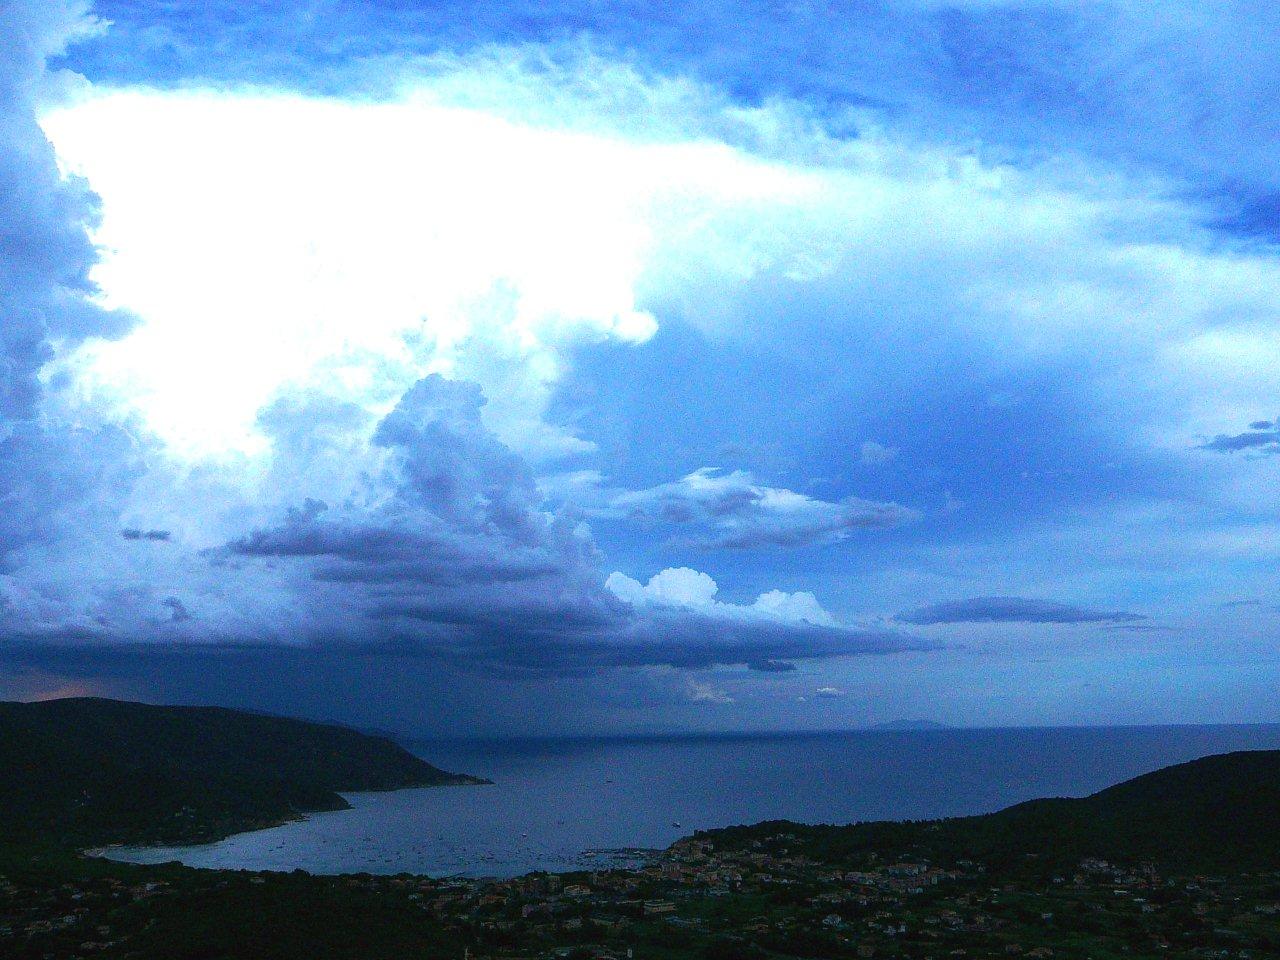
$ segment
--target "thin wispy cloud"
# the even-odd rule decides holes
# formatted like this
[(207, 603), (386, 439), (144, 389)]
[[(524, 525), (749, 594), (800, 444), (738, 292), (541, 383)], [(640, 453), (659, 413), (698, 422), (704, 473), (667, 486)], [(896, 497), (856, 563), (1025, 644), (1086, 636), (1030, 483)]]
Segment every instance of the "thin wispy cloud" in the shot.
[(927, 625), (968, 623), (1103, 624), (1115, 624), (1126, 625), (1147, 619), (1145, 615), (1133, 612), (1090, 609), (1054, 601), (1014, 597), (981, 597), (961, 600), (941, 602), (897, 614), (894, 619), (902, 623), (914, 625)]

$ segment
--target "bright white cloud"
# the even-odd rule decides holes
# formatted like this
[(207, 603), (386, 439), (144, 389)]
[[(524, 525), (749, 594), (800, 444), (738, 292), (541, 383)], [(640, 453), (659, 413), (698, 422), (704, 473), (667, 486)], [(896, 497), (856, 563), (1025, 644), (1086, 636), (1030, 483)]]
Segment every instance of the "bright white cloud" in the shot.
[[(866, 337), (913, 339), (939, 330), (996, 344), (1010, 369), (1067, 361), (1087, 347), (1108, 358), (1090, 373), (1103, 397), (1150, 391), (1152, 414), (1124, 420), (1134, 432), (1183, 443), (1188, 412), (1205, 432), (1229, 431), (1242, 403), (1235, 392), (1206, 410), (1212, 358), (1247, 377), (1239, 392), (1272, 386), (1269, 335), (1280, 293), (1280, 272), (1269, 257), (1207, 249), (1189, 210), (1161, 197), (1158, 188), (1067, 165), (1025, 170), (986, 164), (962, 149), (900, 137), (866, 116), (859, 137), (837, 140), (785, 102), (745, 110), (692, 83), (642, 77), (627, 68), (588, 57), (555, 71), (511, 52), (437, 61), (388, 101), (343, 100), (256, 91), (93, 90), (43, 120), (66, 168), (85, 174), (103, 198), (101, 285), (106, 303), (136, 312), (144, 322), (124, 342), (87, 346), (66, 360), (79, 393), (119, 413), (136, 412), (175, 449), (191, 456), (262, 449), (256, 416), (278, 394), (316, 385), (382, 414), (410, 384), (431, 371), (476, 381), (492, 399), (486, 415), (505, 442), (539, 462), (589, 450), (591, 444), (542, 419), (549, 391), (562, 375), (572, 344), (606, 337), (634, 343), (651, 336), (662, 312), (675, 310), (711, 334), (786, 340), (785, 317), (746, 320), (747, 284), (763, 275), (829, 284), (832, 295), (877, 309), (885, 330), (862, 330)], [(868, 463), (891, 455), (878, 446), (861, 451)]]
[(383, 411), (418, 377), (436, 371), (479, 381), (491, 393), (505, 439), (535, 453), (583, 447), (548, 433), (539, 418), (546, 388), (560, 373), (559, 347), (583, 338), (646, 339), (656, 321), (636, 300), (641, 277), (656, 245), (655, 227), (696, 228), (723, 207), (782, 202), (808, 191), (804, 177), (711, 143), (636, 144), (617, 137), (531, 127), (480, 111), (437, 104), (425, 91), (378, 104), (257, 93), (169, 92), (130, 89), (88, 92), (80, 102), (47, 114), (42, 121), (66, 168), (85, 175), (103, 199), (102, 260), (95, 273), (106, 303), (138, 313), (142, 327), (121, 344), (97, 344), (67, 360), (83, 391), (124, 411), (137, 410), (173, 447), (191, 456), (253, 450), (263, 445), (254, 418), (279, 391), (317, 385)]
[(778, 590), (772, 590), (760, 595), (754, 603), (752, 609), (775, 616), (783, 620), (797, 622), (806, 622), (817, 625), (828, 626), (834, 625), (836, 621), (819, 603), (813, 593), (802, 591), (789, 593)]
[(666, 569), (654, 575), (644, 584), (620, 572), (611, 573), (604, 584), (614, 595), (638, 608), (683, 609), (726, 619), (765, 619), (781, 623), (808, 624), (815, 626), (836, 626), (837, 622), (819, 603), (813, 593), (772, 590), (762, 594), (750, 605), (731, 604), (714, 599), (718, 591), (718, 584), (706, 573), (684, 567)]

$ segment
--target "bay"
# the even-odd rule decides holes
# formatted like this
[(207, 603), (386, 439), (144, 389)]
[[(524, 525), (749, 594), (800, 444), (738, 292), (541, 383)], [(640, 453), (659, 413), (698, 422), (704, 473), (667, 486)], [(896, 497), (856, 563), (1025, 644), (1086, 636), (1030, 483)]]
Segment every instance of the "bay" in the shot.
[(493, 779), (493, 786), (432, 788), (349, 795), (351, 810), (312, 815), (305, 820), (196, 847), (116, 848), (106, 854), (114, 859), (150, 863), (178, 860), (195, 867), (305, 871), (328, 874), (355, 872), (507, 877), (537, 870), (564, 871), (642, 861), (635, 849), (659, 849), (694, 830), (774, 819), (833, 824), (883, 819), (922, 819), (989, 812), (1020, 801), (1045, 796), (1081, 796), (1138, 774), (1201, 756), (1235, 750), (1280, 748), (1280, 725), (896, 731), (796, 734), (418, 742), (405, 745), (437, 766)]

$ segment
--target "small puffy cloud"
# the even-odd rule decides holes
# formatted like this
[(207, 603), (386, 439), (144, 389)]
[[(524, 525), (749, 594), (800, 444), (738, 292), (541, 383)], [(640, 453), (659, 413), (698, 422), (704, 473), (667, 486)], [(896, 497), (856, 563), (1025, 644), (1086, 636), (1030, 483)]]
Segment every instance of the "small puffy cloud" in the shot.
[(616, 572), (610, 576), (606, 585), (621, 597), (636, 605), (647, 605), (706, 607), (713, 605), (718, 588), (716, 582), (707, 574), (687, 568), (668, 568), (651, 577), (647, 585), (641, 587), (639, 583)]
[(814, 693), (813, 696), (820, 699), (840, 699), (846, 696), (845, 692), (837, 687), (829, 686), (819, 687)]
[(688, 684), (688, 699), (694, 702), (726, 705), (734, 703), (734, 698), (722, 690), (718, 689), (707, 683), (690, 678)]
[(696, 546), (732, 549), (801, 546), (845, 540), (857, 530), (898, 526), (919, 519), (918, 512), (898, 504), (849, 498), (834, 503), (782, 488), (771, 487), (758, 483), (750, 472), (739, 469), (728, 473), (706, 466), (674, 482), (642, 490), (622, 493), (611, 499), (611, 512), (652, 522), (696, 526), (700, 532), (688, 539)]
[(861, 443), (860, 454), (860, 462), (865, 465), (877, 465), (889, 462), (897, 458), (899, 452), (897, 448), (883, 445), (876, 441), (868, 440)]
[(899, 622), (914, 625), (930, 625), (964, 623), (1128, 624), (1147, 619), (1144, 615), (1130, 612), (1092, 610), (1054, 601), (1013, 597), (982, 597), (938, 603), (898, 614), (894, 618)]

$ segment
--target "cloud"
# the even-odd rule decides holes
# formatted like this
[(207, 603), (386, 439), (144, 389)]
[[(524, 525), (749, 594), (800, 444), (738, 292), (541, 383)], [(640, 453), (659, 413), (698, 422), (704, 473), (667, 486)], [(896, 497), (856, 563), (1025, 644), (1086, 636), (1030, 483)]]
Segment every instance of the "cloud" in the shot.
[(836, 503), (822, 501), (790, 490), (762, 485), (748, 472), (740, 469), (727, 473), (706, 466), (676, 481), (642, 490), (621, 493), (611, 500), (609, 509), (627, 517), (660, 523), (696, 525), (705, 531), (688, 539), (689, 543), (703, 547), (733, 549), (803, 546), (844, 541), (859, 530), (888, 528), (919, 520), (918, 512), (895, 503), (882, 503), (851, 497)]
[(935, 650), (941, 645), (927, 639), (891, 630), (815, 624), (763, 616), (748, 608), (725, 611), (722, 604), (717, 609), (641, 607), (609, 645), (576, 645), (573, 651), (586, 655), (583, 661), (618, 666), (668, 665), (688, 669), (740, 665), (759, 673), (787, 673), (795, 666), (791, 661), (862, 657)]
[(758, 672), (786, 672), (793, 668), (791, 660), (882, 654), (932, 648), (930, 641), (889, 630), (843, 626), (807, 592), (788, 593), (776, 590), (763, 593), (751, 604), (734, 604), (717, 600), (718, 585), (708, 574), (688, 568), (670, 568), (653, 575), (645, 585), (617, 571), (609, 575), (604, 586), (637, 613), (629, 638), (613, 655), (639, 663), (669, 663), (690, 668), (741, 663)]
[(335, 506), (313, 498), (287, 510), (282, 522), (253, 530), (226, 543), (226, 556), (258, 560), (278, 559), (301, 565), (324, 600), (337, 587), (359, 611), (369, 634), (394, 634), (396, 624), (447, 623), (462, 627), (552, 630), (558, 620), (566, 631), (604, 615), (595, 608), (609, 599), (593, 586), (593, 545), (572, 523), (542, 511), (542, 497), (526, 463), (495, 437), (480, 418), (485, 399), (476, 384), (448, 380), (434, 373), (412, 386), (373, 431), (370, 444), (382, 454), (380, 472), (362, 477), (359, 487)]
[(170, 618), (172, 622), (179, 623), (186, 622), (191, 620), (192, 616), (186, 607), (179, 598), (173, 597), (169, 597), (164, 600), (164, 606), (169, 609), (171, 613)]
[(767, 659), (765, 660), (754, 660), (746, 663), (747, 668), (753, 671), (761, 673), (786, 673), (794, 671), (797, 669), (796, 665), (788, 661)]
[(812, 593), (804, 592), (789, 593), (773, 590), (762, 594), (750, 606), (736, 605), (715, 600), (719, 585), (708, 574), (688, 568), (670, 568), (653, 575), (645, 585), (619, 572), (611, 573), (605, 586), (621, 599), (638, 608), (687, 609), (704, 612), (727, 619), (767, 619), (782, 623), (804, 623), (819, 626), (833, 626), (837, 622), (818, 602)]
[(36, 119), (37, 101), (54, 84), (44, 60), (63, 51), (68, 43), (96, 29), (83, 2), (19, 0), (0, 7), (0, 318), (0, 528), (0, 571), (14, 552), (49, 535), (61, 525), (86, 521), (88, 511), (81, 499), (92, 495), (109, 504), (113, 483), (126, 473), (131, 444), (126, 435), (112, 426), (96, 425), (93, 417), (64, 419), (46, 407), (47, 391), (42, 375), (48, 362), (88, 340), (122, 335), (132, 320), (124, 313), (105, 309), (96, 301), (97, 287), (89, 275), (97, 258), (89, 232), (98, 220), (99, 202), (83, 180), (62, 177), (52, 148)]
[(169, 541), (172, 537), (171, 531), (158, 529), (144, 530), (136, 528), (127, 528), (121, 531), (122, 538), (126, 540)]
[(969, 599), (943, 602), (898, 614), (893, 618), (899, 622), (914, 625), (927, 625), (969, 623), (1111, 624), (1129, 624), (1146, 619), (1145, 615), (1130, 612), (1093, 610), (1053, 601), (1013, 597), (982, 597)]
[(897, 458), (899, 452), (897, 448), (885, 446), (875, 441), (869, 440), (863, 442), (860, 448), (860, 462), (865, 465), (877, 465), (887, 463)]
[(88, 273), (97, 258), (87, 230), (97, 221), (98, 203), (84, 182), (61, 177), (51, 146), (36, 121), (36, 96), (46, 78), (44, 60), (90, 28), (83, 3), (18, 0), (0, 9), (0, 225), (0, 313), (5, 319), (0, 331), (0, 419), (30, 419), (37, 413), (43, 391), (38, 376), (41, 367), (55, 356), (55, 346), (73, 345), (89, 337), (121, 333), (128, 319), (101, 309), (90, 299), (95, 290)]
[(838, 688), (831, 686), (819, 687), (812, 696), (822, 699), (840, 699), (846, 696), (845, 692)]
[(690, 678), (688, 682), (688, 696), (691, 701), (700, 703), (723, 704), (734, 704), (734, 698), (728, 695), (725, 691), (717, 689), (707, 683), (701, 682)]
[(1222, 453), (1235, 453), (1243, 451), (1256, 451), (1262, 454), (1274, 454), (1280, 452), (1280, 431), (1272, 421), (1256, 421), (1250, 424), (1247, 432), (1232, 435), (1220, 434), (1210, 440), (1199, 445), (1199, 449)]
[[(180, 2), (112, 8), (119, 28), (73, 60), (93, 82), (51, 77), (38, 62), (81, 28), (74, 4), (7, 5), (0, 76), (0, 305), (17, 319), (0, 332), (0, 632), (22, 644), (296, 650), (348, 677), (376, 658), (495, 690), (565, 678), (730, 664), (767, 675), (809, 660), (930, 649), (908, 631), (849, 627), (831, 612), (896, 607), (954, 574), (988, 591), (1041, 582), (1051, 566), (1074, 596), (1114, 589), (1149, 606), (1263, 594), (1279, 481), (1256, 456), (1205, 457), (1191, 448), (1222, 429), (1220, 452), (1270, 452), (1256, 400), (1280, 390), (1280, 272), (1273, 249), (1237, 237), (1275, 230), (1275, 165), (1248, 130), (1268, 73), (1218, 69), (1262, 7), (1212, 19), (1190, 5), (1108, 5), (1116, 20), (1066, 4), (873, 4), (829, 45), (829, 12), (813, 6), (680, 5), (641, 33), (612, 6), (500, 5), (478, 23), (449, 4), (403, 14), (262, 12)], [(983, 619), (1150, 628), (1116, 614), (1014, 599), (989, 601)], [(683, 568), (682, 545), (738, 550), (712, 567), (728, 593), (750, 583), (755, 601), (725, 603), (712, 578)], [(831, 668), (894, 673), (908, 693), (923, 672), (907, 657)], [(44, 118), (67, 177), (31, 120), (35, 97), (75, 93)], [(566, 8), (599, 39), (558, 43)], [(672, 571), (646, 583), (604, 580), (612, 569)], [(1016, 696), (1027, 722), (1058, 692)], [(1150, 36), (1178, 55), (1150, 70)], [(842, 546), (785, 558), (764, 547)], [(971, 691), (990, 688), (982, 666), (967, 668)], [(820, 595), (764, 589), (820, 582)], [(147, 531), (170, 531), (165, 547), (148, 550)], [(904, 504), (948, 504), (921, 517)]]
[(929, 647), (920, 640), (888, 632), (842, 628), (809, 592), (767, 591), (748, 607), (719, 602), (715, 580), (688, 567), (663, 570), (643, 585), (617, 572), (602, 583), (595, 546), (583, 527), (549, 510), (527, 464), (496, 437), (481, 418), (485, 398), (477, 386), (432, 375), (420, 380), (374, 428), (371, 443), (382, 452), (380, 472), (363, 475), (357, 489), (334, 505), (313, 498), (289, 509), (281, 521), (230, 540), (221, 552), (223, 563), (284, 564), (293, 603), (306, 605), (314, 642), (423, 652), (500, 670), (577, 674), (614, 668), (659, 665), (698, 668), (719, 664), (744, 664), (761, 671), (788, 669), (790, 660), (889, 652)]

